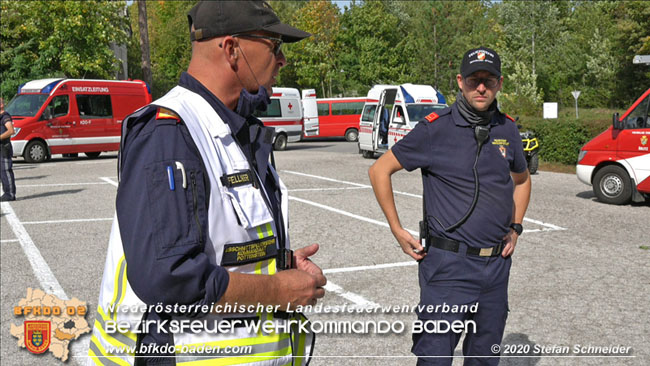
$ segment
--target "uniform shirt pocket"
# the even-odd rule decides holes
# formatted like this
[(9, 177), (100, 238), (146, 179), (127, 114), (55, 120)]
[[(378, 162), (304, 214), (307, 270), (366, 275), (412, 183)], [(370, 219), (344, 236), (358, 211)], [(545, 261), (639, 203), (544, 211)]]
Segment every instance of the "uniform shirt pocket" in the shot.
[(146, 175), (148, 199), (153, 225), (152, 231), (157, 251), (157, 258), (163, 258), (175, 255), (181, 255), (203, 245), (207, 225), (206, 188), (201, 167), (197, 162), (178, 160), (166, 160), (153, 163), (146, 167)]

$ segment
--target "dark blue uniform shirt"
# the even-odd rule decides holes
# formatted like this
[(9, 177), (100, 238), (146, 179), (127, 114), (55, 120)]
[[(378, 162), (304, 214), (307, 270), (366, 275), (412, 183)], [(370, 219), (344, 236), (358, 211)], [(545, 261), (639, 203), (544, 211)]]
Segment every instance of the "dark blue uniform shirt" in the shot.
[[(229, 282), (229, 276), (225, 268), (211, 264), (203, 249), (207, 232), (207, 218), (210, 184), (199, 152), (185, 124), (177, 119), (156, 119), (158, 107), (151, 105), (136, 112), (125, 122), (122, 148), (120, 153), (121, 169), (116, 208), (127, 265), (127, 277), (135, 293), (148, 304), (211, 304), (218, 301), (225, 292)], [(278, 236), (284, 235), (280, 219), (280, 191), (268, 165), (273, 130), (263, 126), (260, 121), (252, 117), (247, 120), (229, 109), (198, 81), (188, 74), (183, 73), (178, 84), (202, 96), (232, 130), (251, 165), (255, 166), (268, 194), (272, 212), (278, 224)], [(151, 333), (143, 336), (142, 343), (172, 344), (171, 335), (163, 333)], [(174, 167), (177, 160), (185, 167), (189, 188), (182, 189), (182, 173)], [(171, 192), (166, 171), (167, 166), (173, 166), (176, 189)], [(170, 314), (151, 313), (144, 316), (149, 320), (168, 319)], [(152, 359), (167, 364), (170, 360)]]
[[(523, 151), (522, 143), (516, 124), (502, 113), (496, 112), (491, 121), (489, 137), (482, 147), (477, 166), (480, 184), (479, 198), (475, 210), (463, 225), (451, 232), (445, 232), (444, 228), (454, 224), (465, 215), (472, 202), (474, 194), (474, 180), (473, 167), (477, 150), (477, 144), (474, 134), (474, 128), (462, 118), (455, 104), (450, 107), (436, 112), (439, 117), (431, 122), (422, 119), (415, 128), (392, 148), (392, 152), (403, 167), (408, 171), (420, 168), (422, 172), (426, 207), (430, 232), (435, 235), (463, 242), (473, 247), (489, 247), (499, 244), (507, 233), (512, 219), (514, 186), (509, 172), (522, 173), (527, 167)], [(441, 221), (442, 227), (433, 217)]]

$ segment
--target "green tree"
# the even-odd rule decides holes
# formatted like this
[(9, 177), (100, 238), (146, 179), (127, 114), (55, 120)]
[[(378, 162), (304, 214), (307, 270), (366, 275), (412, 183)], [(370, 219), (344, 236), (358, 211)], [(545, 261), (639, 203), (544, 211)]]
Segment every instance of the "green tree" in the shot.
[(127, 40), (128, 23), (120, 13), (125, 6), (125, 1), (2, 1), (1, 6), (2, 27), (0, 31), (1, 51), (0, 64), (2, 79), (2, 96), (11, 97), (16, 93), (17, 86), (29, 80), (48, 77), (91, 78), (114, 79), (118, 64), (110, 44), (124, 44)]
[(295, 17), (294, 24), (298, 28), (311, 33), (312, 36), (295, 44), (292, 48), (288, 48), (285, 55), (290, 62), (289, 67), (293, 68), (297, 86), (301, 88), (318, 88), (322, 96), (332, 96), (333, 83), (338, 84), (341, 80), (336, 57), (339, 51), (336, 39), (340, 29), (338, 16), (339, 16), (338, 8), (328, 1), (311, 1), (302, 7)]

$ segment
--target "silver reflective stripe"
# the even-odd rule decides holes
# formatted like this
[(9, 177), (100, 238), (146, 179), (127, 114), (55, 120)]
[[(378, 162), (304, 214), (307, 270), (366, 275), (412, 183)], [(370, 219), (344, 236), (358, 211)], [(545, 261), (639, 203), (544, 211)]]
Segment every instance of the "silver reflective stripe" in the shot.
[[(116, 305), (118, 305), (123, 301), (122, 294), (123, 288), (122, 290), (123, 282), (125, 282), (126, 276), (126, 272), (125, 268), (126, 264), (126, 261), (124, 257), (122, 257), (118, 270), (119, 275), (118, 276), (117, 291), (114, 297), (116, 302)], [(110, 316), (113, 314), (106, 314)]]
[[(109, 335), (107, 334), (108, 337), (111, 337), (123, 344), (134, 349), (136, 345), (136, 342), (119, 332), (114, 332)], [(96, 316), (96, 321), (100, 323), (101, 327), (101, 328), (105, 333), (105, 325), (104, 320), (99, 313), (97, 317)]]
[(91, 340), (89, 348), (92, 350), (95, 355), (96, 356), (90, 356), (96, 363), (98, 362), (103, 365), (110, 366), (121, 366), (121, 365), (113, 361), (108, 357), (103, 356), (103, 354)]
[[(210, 359), (233, 358), (240, 356), (247, 356), (270, 352), (281, 350), (290, 346), (290, 338), (287, 337), (277, 342), (272, 342), (260, 344), (248, 345), (243, 345), (239, 346), (242, 351), (245, 350), (249, 352), (241, 352), (221, 355), (216, 353), (177, 353), (176, 355), (178, 364), (187, 362), (204, 361)], [(290, 355), (277, 355), (277, 358), (285, 357)], [(261, 361), (268, 361), (268, 359), (260, 360)], [(272, 355), (267, 357), (273, 357)], [(250, 347), (250, 349), (246, 348)]]

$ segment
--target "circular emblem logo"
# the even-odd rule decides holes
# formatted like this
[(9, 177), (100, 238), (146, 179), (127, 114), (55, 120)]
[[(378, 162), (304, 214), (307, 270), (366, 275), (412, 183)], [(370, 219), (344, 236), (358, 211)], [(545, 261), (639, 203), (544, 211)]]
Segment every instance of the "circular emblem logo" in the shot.
[(482, 52), (478, 52), (477, 57), (478, 59), (482, 61), (485, 60), (486, 55), (485, 54), (485, 53), (481, 51)]

